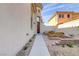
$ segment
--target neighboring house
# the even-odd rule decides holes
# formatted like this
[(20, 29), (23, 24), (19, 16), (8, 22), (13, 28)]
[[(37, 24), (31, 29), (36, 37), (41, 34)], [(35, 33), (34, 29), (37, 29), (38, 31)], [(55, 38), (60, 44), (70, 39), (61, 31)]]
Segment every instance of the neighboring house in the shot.
[(56, 12), (53, 17), (51, 17), (49, 21), (48, 20), (49, 25), (53, 26), (57, 26), (64, 23), (74, 20), (79, 19), (79, 12), (66, 12), (62, 11), (64, 12)]
[(57, 31), (64, 32), (66, 36), (72, 36), (70, 35), (75, 36), (79, 35), (79, 30), (77, 30), (77, 26), (79, 26), (79, 12), (56, 12), (54, 16), (48, 21), (49, 24), (53, 26), (56, 26), (58, 28), (54, 31)]
[(31, 39), (34, 34), (37, 34), (37, 32), (40, 32), (40, 25), (42, 20), (40, 19), (42, 19), (41, 16), (42, 5), (41, 4), (37, 4), (25, 3), (17, 3), (19, 4), (15, 3), (11, 3), (13, 4), (9, 3), (2, 4), (4, 3), (0, 4), (0, 55), (4, 55), (2, 56), (7, 55), (16, 55), (17, 52), (21, 50), (26, 43), (28, 43), (29, 39)]
[(56, 31), (61, 31), (65, 33), (65, 35), (70, 36), (76, 36), (76, 38), (79, 38), (79, 29), (78, 31), (79, 25), (79, 19), (75, 19), (77, 20), (73, 20), (69, 22), (64, 23), (59, 25)]

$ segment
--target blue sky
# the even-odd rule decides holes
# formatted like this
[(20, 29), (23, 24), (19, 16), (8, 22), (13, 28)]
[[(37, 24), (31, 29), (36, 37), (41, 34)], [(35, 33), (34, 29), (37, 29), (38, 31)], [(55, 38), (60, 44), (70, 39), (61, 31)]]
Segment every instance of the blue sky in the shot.
[(47, 23), (50, 18), (51, 17), (52, 17), (55, 12), (58, 11), (70, 11), (79, 12), (79, 3), (43, 3), (42, 6), (43, 4), (42, 16), (43, 20), (47, 25)]

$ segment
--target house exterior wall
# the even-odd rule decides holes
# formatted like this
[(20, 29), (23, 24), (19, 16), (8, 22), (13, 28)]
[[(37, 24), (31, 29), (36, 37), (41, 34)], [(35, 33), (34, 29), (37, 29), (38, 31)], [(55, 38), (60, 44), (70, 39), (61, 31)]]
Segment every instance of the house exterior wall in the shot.
[(40, 33), (43, 33), (45, 28), (44, 23), (42, 22), (40, 22)]
[(60, 31), (64, 32), (66, 35), (72, 35), (76, 36), (79, 35), (79, 19), (75, 20), (73, 20), (69, 22), (62, 24), (59, 25), (57, 30)]
[[(73, 17), (72, 12), (59, 12), (58, 14), (57, 12), (58, 18), (58, 24), (62, 24), (66, 22), (68, 22), (72, 20), (72, 15)], [(59, 15), (63, 16), (62, 15), (64, 16), (60, 18), (59, 19)], [(70, 17), (69, 18), (67, 17), (69, 14)]]
[[(54, 31), (60, 32), (58, 31), (63, 32), (64, 32), (66, 36), (74, 35), (75, 36), (79, 35), (79, 29), (78, 31), (76, 27), (79, 26), (79, 12), (58, 12), (54, 15), (57, 15), (57, 19), (55, 20), (58, 20), (57, 29)], [(63, 18), (59, 18), (59, 15), (62, 14), (65, 16)], [(70, 18), (67, 18), (67, 15), (70, 14)], [(49, 20), (51, 21), (55, 18), (53, 17), (53, 18)], [(52, 24), (54, 23), (52, 22), (51, 22)], [(53, 30), (53, 29), (52, 28), (52, 30)]]
[(34, 32), (35, 31), (31, 30), (31, 19), (30, 21), (31, 17), (31, 4), (0, 4), (0, 55), (16, 55), (16, 54), (29, 40), (34, 34)]
[(41, 18), (41, 8), (37, 7), (37, 16), (40, 16)]
[(58, 18), (56, 14), (52, 19), (48, 21), (48, 24), (51, 26), (56, 26), (58, 23), (57, 17)]
[(22, 3), (24, 4), (20, 3), (16, 4), (18, 3), (11, 4), (5, 3), (7, 4), (0, 4), (0, 56), (3, 55), (1, 56), (9, 55), (7, 56), (12, 55), (10, 56), (15, 55), (16, 55), (16, 53), (20, 51), (24, 46), (27, 42), (28, 44), (29, 39), (31, 39), (31, 37), (35, 34), (37, 34), (37, 15), (36, 11), (37, 9), (36, 8), (38, 5), (33, 4), (33, 7), (32, 4), (28, 3), (26, 4)]
[(78, 12), (74, 13), (73, 14), (72, 19), (75, 20), (75, 19), (79, 19), (79, 12), (77, 13)]
[[(39, 27), (40, 33), (44, 33), (42, 31), (43, 27), (42, 29), (43, 25), (42, 18), (41, 14), (42, 8), (40, 4), (35, 4), (38, 5), (37, 9), (36, 18), (36, 22), (41, 22), (40, 23), (40, 29)], [(39, 23), (36, 23), (36, 27), (37, 27), (37, 24)], [(40, 9), (40, 7), (41, 7), (41, 8)], [(36, 29), (37, 29), (38, 28), (36, 28)]]
[[(56, 12), (54, 16), (48, 21), (49, 25), (52, 25), (53, 26), (56, 22), (58, 26), (59, 25), (73, 20), (79, 19), (79, 13), (77, 12)], [(61, 18), (58, 16), (61, 15)], [(68, 15), (70, 15), (69, 19), (68, 16)], [(63, 14), (63, 18), (62, 16)]]
[[(74, 20), (79, 19), (79, 12), (61, 12), (57, 13), (57, 15), (62, 14), (64, 15), (64, 18), (58, 18), (59, 22), (58, 20), (58, 23), (61, 24)], [(69, 13), (70, 17), (68, 18), (67, 16)]]
[(32, 19), (32, 29), (31, 29), (35, 35), (36, 33), (37, 35), (37, 18), (36, 20), (37, 15), (34, 13), (33, 12)]

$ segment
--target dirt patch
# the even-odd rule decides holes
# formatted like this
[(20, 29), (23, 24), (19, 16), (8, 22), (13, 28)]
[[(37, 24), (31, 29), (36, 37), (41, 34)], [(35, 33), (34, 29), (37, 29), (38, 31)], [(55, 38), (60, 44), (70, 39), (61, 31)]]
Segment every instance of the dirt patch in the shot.
[[(59, 44), (60, 40), (59, 38), (57, 39), (56, 37), (56, 41), (54, 37), (53, 39), (55, 40), (51, 40), (45, 35), (42, 36), (46, 39), (44, 39), (48, 48), (49, 52), (51, 56), (79, 56), (79, 44), (77, 47), (76, 44), (73, 48), (71, 47), (66, 46), (64, 47), (61, 45), (57, 45), (54, 43), (58, 42)], [(64, 38), (63, 37), (63, 39), (64, 39)]]

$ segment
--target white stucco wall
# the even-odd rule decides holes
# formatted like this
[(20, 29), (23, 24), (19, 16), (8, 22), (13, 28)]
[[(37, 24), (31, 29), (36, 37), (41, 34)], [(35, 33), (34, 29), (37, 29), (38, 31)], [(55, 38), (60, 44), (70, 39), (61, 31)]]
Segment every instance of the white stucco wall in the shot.
[(41, 24), (41, 33), (51, 31), (55, 31), (56, 29), (56, 27), (50, 26), (46, 26), (43, 24)]
[[(31, 5), (32, 4), (0, 4), (0, 55), (16, 55), (16, 54), (25, 44), (25, 42), (26, 44), (31, 37), (32, 37), (33, 33), (30, 27), (30, 25), (31, 21), (30, 23), (31, 15), (31, 7), (30, 9)], [(26, 37), (26, 33), (29, 33), (28, 37), (27, 35)]]
[(72, 27), (68, 28), (64, 28), (58, 29), (55, 31), (60, 31), (65, 33), (66, 36), (72, 35), (77, 36), (75, 35), (79, 35), (79, 30), (76, 29), (78, 28)]
[(79, 19), (77, 19), (63, 24), (61, 24), (58, 26), (58, 30), (56, 31), (61, 31), (65, 33), (67, 35), (75, 35), (75, 36), (79, 34), (79, 29), (78, 31), (76, 27), (79, 26)]

